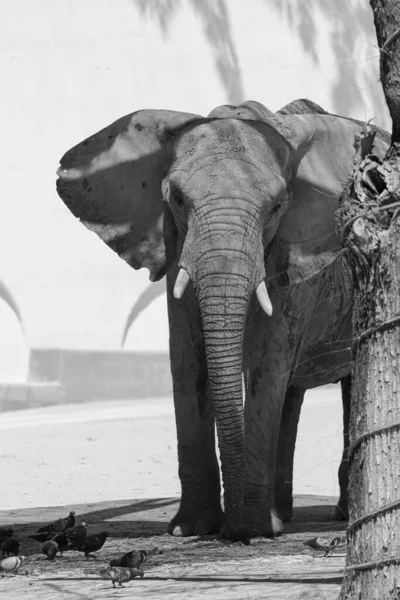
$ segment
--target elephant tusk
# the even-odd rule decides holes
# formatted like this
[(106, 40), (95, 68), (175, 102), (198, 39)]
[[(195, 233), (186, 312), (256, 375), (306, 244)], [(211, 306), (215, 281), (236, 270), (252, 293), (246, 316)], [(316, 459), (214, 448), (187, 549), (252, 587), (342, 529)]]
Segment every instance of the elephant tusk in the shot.
[(74, 181), (79, 179), (82, 178), (83, 174), (82, 170), (75, 168), (66, 169), (66, 168), (60, 166), (57, 170), (57, 172), (56, 173), (60, 180), (67, 181)]
[(271, 301), (264, 281), (262, 281), (258, 286), (256, 290), (256, 295), (259, 302), (261, 306), (267, 315), (270, 316), (272, 315), (273, 309)]
[(189, 276), (186, 270), (182, 268), (179, 271), (175, 284), (173, 292), (175, 298), (177, 299), (181, 299), (189, 282)]

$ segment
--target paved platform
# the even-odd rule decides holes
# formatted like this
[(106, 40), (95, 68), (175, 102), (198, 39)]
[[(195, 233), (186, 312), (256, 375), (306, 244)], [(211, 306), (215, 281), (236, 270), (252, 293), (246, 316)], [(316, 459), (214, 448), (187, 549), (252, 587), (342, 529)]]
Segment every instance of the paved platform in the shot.
[[(0, 525), (13, 525), (21, 542), (21, 553), (29, 556), (27, 567), (32, 575), (0, 579), (0, 597), (49, 600), (64, 597), (93, 600), (117, 596), (177, 599), (206, 598), (333, 599), (338, 595), (344, 560), (343, 555), (325, 559), (304, 545), (303, 540), (313, 536), (343, 532), (345, 524), (330, 521), (337, 494), (337, 471), (341, 454), (341, 413), (340, 390), (338, 386), (308, 391), (301, 418), (295, 464), (295, 481), (296, 505), (295, 518), (278, 540), (254, 540), (251, 546), (227, 545), (212, 537), (177, 539), (165, 534), (167, 523), (177, 510), (179, 493), (176, 452), (176, 438), (172, 397), (107, 401), (53, 406), (3, 413), (0, 422), (0, 471), (2, 475)], [(37, 557), (40, 546), (26, 537), (39, 525), (66, 515), (72, 508), (87, 522), (92, 531), (108, 530), (112, 534), (96, 560), (85, 561), (79, 553), (71, 552), (51, 563)], [(144, 579), (127, 584), (126, 589), (114, 591), (109, 582), (100, 579), (98, 572), (110, 559), (132, 548), (147, 548), (156, 545), (164, 550), (147, 565)]]

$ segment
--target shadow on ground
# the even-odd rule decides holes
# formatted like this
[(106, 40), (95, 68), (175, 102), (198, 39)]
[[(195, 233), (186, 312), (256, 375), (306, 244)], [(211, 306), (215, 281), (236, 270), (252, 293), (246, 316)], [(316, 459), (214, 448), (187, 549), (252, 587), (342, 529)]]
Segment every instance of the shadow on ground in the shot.
[[(128, 531), (132, 537), (148, 537), (165, 534), (169, 520), (174, 516), (179, 506), (179, 498), (158, 498), (139, 500), (121, 500), (53, 507), (44, 507), (20, 509), (13, 511), (0, 511), (0, 527), (13, 526), (17, 533), (22, 534), (26, 532), (30, 533), (42, 525), (64, 516), (71, 510), (76, 511), (76, 519), (85, 521), (91, 529), (106, 528), (113, 530), (113, 537), (125, 536)], [(333, 519), (336, 498), (327, 496), (302, 495), (294, 497), (294, 515), (291, 522), (285, 524), (285, 534), (303, 533), (315, 530), (337, 531), (345, 528), (344, 523)]]
[[(118, 546), (120, 541), (132, 540), (143, 545), (149, 537), (154, 545), (154, 538), (162, 537), (171, 544), (175, 541), (179, 541), (179, 546), (187, 548), (202, 545), (213, 544), (218, 540), (218, 536), (200, 536), (178, 539), (166, 535), (168, 523), (178, 510), (179, 501), (176, 497), (139, 500), (123, 500), (86, 504), (80, 504), (62, 507), (43, 507), (0, 512), (0, 527), (12, 526), (21, 544), (21, 553), (25, 554), (40, 551), (40, 544), (27, 538), (41, 526), (51, 522), (60, 517), (65, 517), (71, 509), (75, 511), (77, 524), (82, 520), (86, 522), (90, 532), (108, 531), (113, 544)], [(285, 555), (304, 551), (302, 541), (309, 537), (343, 531), (347, 524), (333, 519), (336, 498), (335, 497), (304, 495), (294, 497), (294, 515), (291, 522), (285, 524), (284, 535), (274, 540), (264, 540), (272, 548), (278, 545)]]

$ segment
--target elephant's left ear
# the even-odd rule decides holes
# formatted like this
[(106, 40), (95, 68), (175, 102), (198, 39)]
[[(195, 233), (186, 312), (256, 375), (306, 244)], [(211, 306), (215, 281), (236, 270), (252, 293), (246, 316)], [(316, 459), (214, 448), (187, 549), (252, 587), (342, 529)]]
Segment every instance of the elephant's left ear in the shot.
[(199, 119), (198, 115), (165, 110), (142, 110), (123, 117), (71, 149), (62, 157), (58, 171), (57, 190), (63, 201), (73, 214), (89, 229), (94, 232), (111, 248), (133, 268), (147, 267), (152, 281), (160, 279), (172, 265), (175, 257), (175, 232), (172, 218), (162, 199), (161, 184), (170, 166), (172, 158), (173, 138), (183, 126)]
[[(359, 124), (336, 116), (317, 114), (304, 114), (272, 118), (274, 127), (287, 141), (291, 149), (291, 154), (289, 167), (288, 188), (291, 198), (289, 207), (281, 219), (275, 236), (268, 250), (266, 258), (266, 277), (280, 285), (288, 285), (302, 282), (317, 274), (333, 262), (341, 251), (341, 243), (336, 230), (335, 214), (339, 207), (339, 199), (352, 169), (352, 162), (355, 152), (354, 144), (355, 135), (362, 128)], [(388, 146), (381, 140), (376, 139), (373, 151), (379, 155), (383, 155)]]

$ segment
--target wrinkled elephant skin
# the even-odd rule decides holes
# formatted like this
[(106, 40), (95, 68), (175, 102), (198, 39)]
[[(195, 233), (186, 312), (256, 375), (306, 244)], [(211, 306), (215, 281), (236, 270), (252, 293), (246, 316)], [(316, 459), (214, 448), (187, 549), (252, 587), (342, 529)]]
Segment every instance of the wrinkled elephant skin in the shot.
[[(250, 535), (277, 536), (283, 527), (274, 507), (275, 467), (281, 416), (287, 390), (292, 387), (305, 389), (339, 380), (350, 372), (352, 357), (347, 340), (351, 332), (352, 273), (334, 227), (339, 196), (352, 168), (354, 136), (362, 126), (350, 120), (327, 114), (307, 101), (298, 101), (275, 116), (258, 102), (247, 102), (238, 107), (220, 106), (208, 118), (173, 111), (145, 110), (128, 115), (68, 151), (60, 161), (57, 192), (74, 215), (99, 236), (133, 268), (148, 267), (153, 282), (166, 275), (170, 336), (170, 354), (178, 443), (179, 475), (182, 489), (180, 509), (168, 527), (170, 533), (183, 536), (219, 532), (223, 537), (248, 543)], [(217, 430), (224, 494), (224, 513), (220, 501), (220, 476), (215, 449), (214, 422)], [(384, 133), (377, 135), (374, 151), (382, 155), (387, 147)], [(245, 405), (243, 409), (243, 374), (245, 383)]]

